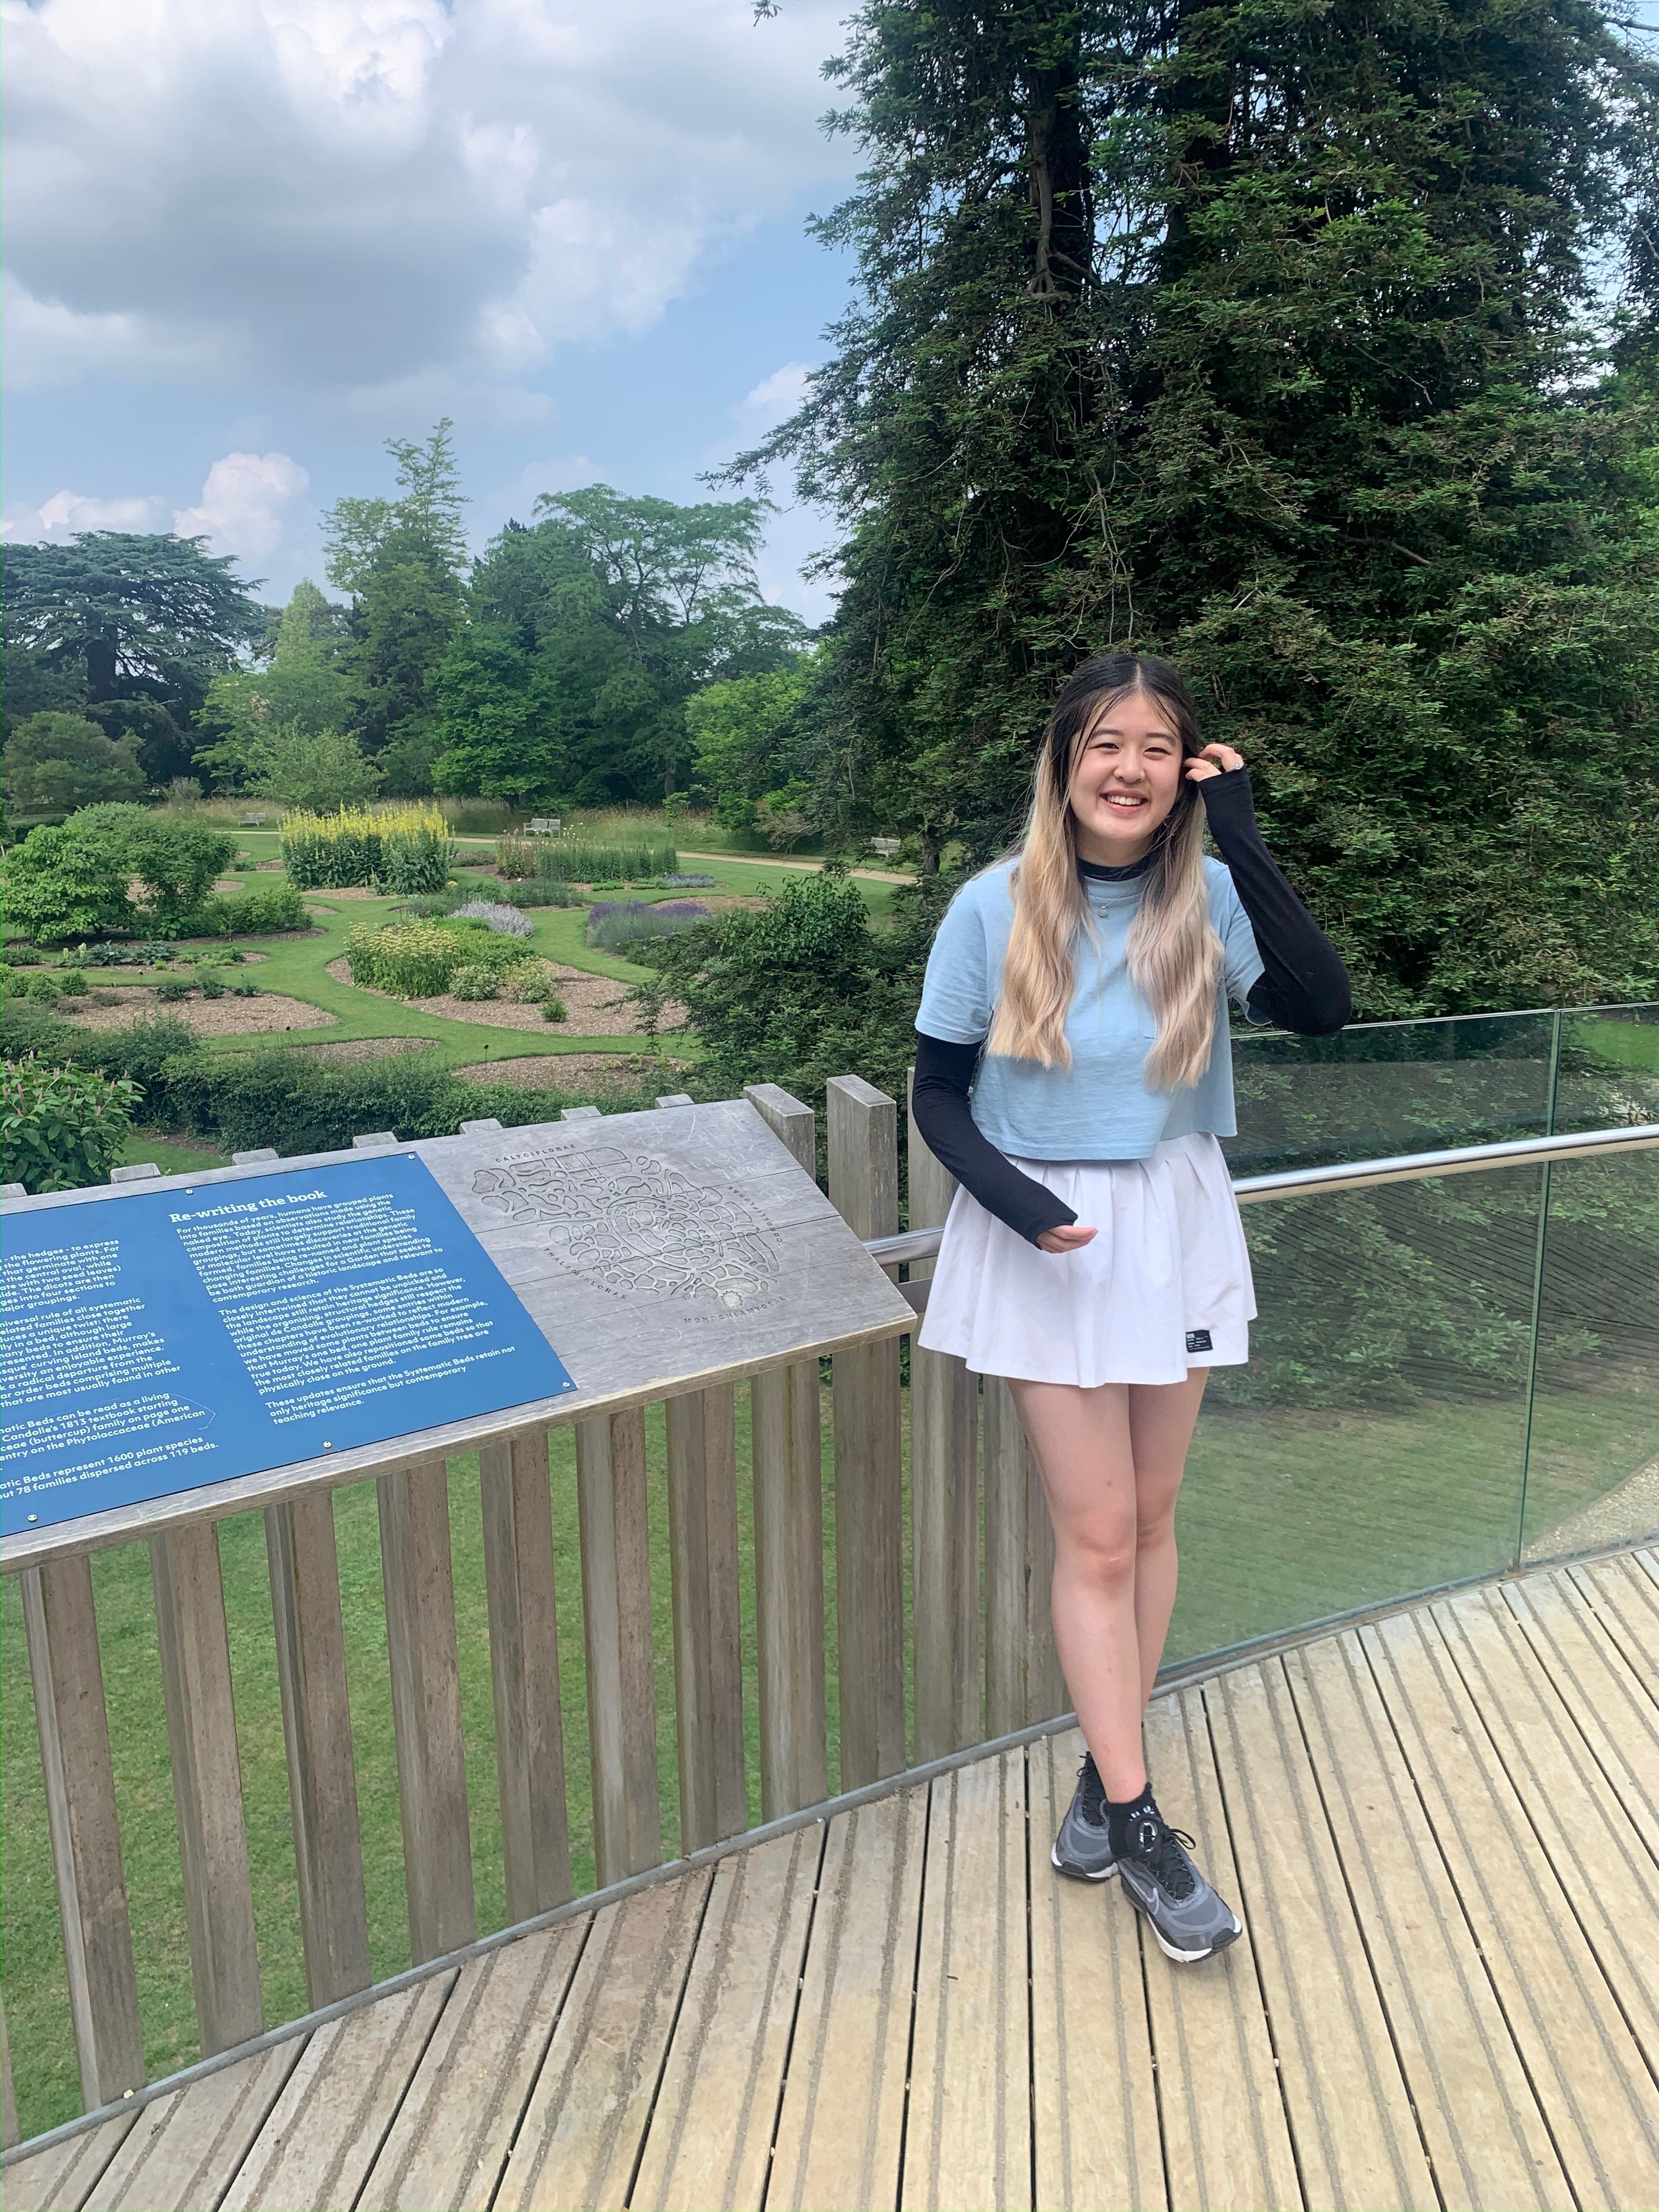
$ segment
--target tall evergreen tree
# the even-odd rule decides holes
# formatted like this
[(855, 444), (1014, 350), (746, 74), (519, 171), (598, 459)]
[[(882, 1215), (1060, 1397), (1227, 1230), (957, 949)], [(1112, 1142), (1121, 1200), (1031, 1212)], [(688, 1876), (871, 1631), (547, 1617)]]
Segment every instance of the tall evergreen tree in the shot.
[(267, 615), (253, 599), (258, 582), (238, 576), (234, 558), (209, 554), (205, 538), (100, 531), (77, 533), (68, 544), (15, 544), (5, 547), (0, 570), (9, 729), (15, 714), (70, 706), (91, 717), (112, 739), (133, 737), (149, 781), (161, 783), (189, 771), (195, 744), (193, 720), (214, 676), (234, 666), (240, 652), (264, 633)]
[(398, 498), (343, 498), (331, 509), (325, 524), (328, 580), (350, 595), (349, 639), (343, 658), (355, 691), (356, 730), (367, 751), (385, 767), (387, 790), (397, 794), (430, 789), (430, 764), (440, 744), (428, 681), (462, 618), (465, 544), (461, 517), (465, 505), (453, 453), (452, 422), (446, 416), (422, 443), (393, 438), (386, 441), (403, 495)]
[[(848, 525), (832, 714), (864, 808), (985, 855), (1012, 832), (1048, 700), (1071, 666), (1109, 645), (1169, 652), (1194, 681), (1210, 728), (1251, 758), (1270, 835), (1352, 959), (1372, 1015), (1640, 993), (1659, 988), (1659, 781), (1654, 760), (1659, 565), (1644, 456), (1656, 437), (1641, 367), (1651, 356), (1653, 75), (1602, 6), (1562, 0), (1518, 11), (1493, 0), (1175, 1), (1175, 4), (871, 0), (835, 69), (867, 158), (860, 189), (820, 228), (859, 253), (862, 291), (803, 410), (736, 471), (792, 459), (806, 495), (836, 502)], [(1619, 376), (1610, 370), (1605, 274), (1622, 258), (1628, 287)]]

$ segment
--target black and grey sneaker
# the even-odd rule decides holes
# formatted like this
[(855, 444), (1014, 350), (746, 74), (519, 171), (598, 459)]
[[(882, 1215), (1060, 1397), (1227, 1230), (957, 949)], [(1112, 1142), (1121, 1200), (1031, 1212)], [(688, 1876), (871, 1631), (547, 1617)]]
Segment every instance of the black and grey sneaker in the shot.
[(1110, 1844), (1105, 1795), (1091, 1754), (1085, 1753), (1070, 1806), (1063, 1820), (1051, 1850), (1051, 1863), (1060, 1872), (1075, 1879), (1098, 1882), (1111, 1877), (1117, 1870)]
[(1171, 1960), (1184, 1963), (1202, 1960), (1231, 1943), (1242, 1931), (1242, 1923), (1198, 1870), (1188, 1855), (1194, 1838), (1167, 1826), (1149, 1797), (1132, 1810), (1116, 1865), (1130, 1902), (1144, 1915), (1163, 1951)]

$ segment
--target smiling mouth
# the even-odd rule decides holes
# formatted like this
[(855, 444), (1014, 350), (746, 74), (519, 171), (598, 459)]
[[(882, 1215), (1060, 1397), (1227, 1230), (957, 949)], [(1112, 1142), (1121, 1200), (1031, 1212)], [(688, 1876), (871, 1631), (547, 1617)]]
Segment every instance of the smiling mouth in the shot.
[(1120, 811), (1137, 811), (1149, 803), (1146, 799), (1127, 794), (1112, 794), (1105, 796), (1104, 804)]

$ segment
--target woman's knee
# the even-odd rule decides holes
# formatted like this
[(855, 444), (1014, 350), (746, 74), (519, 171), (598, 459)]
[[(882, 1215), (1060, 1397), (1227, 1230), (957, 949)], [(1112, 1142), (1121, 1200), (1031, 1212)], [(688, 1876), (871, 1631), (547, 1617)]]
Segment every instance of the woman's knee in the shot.
[(1138, 1499), (1136, 1519), (1136, 1541), (1138, 1550), (1144, 1551), (1158, 1547), (1172, 1540), (1174, 1536), (1176, 1491), (1172, 1487), (1154, 1496)]
[(1136, 1521), (1132, 1513), (1092, 1516), (1055, 1530), (1057, 1568), (1098, 1590), (1109, 1590), (1132, 1582), (1139, 1541)]

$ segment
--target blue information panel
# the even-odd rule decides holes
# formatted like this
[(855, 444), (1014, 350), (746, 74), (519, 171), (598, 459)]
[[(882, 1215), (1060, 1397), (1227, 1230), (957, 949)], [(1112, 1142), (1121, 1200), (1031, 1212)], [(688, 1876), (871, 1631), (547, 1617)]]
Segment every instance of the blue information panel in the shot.
[(9, 1534), (555, 1396), (576, 1387), (556, 1354), (422, 1162), (403, 1153), (386, 1153), (348, 1163), (12, 1215), (6, 1222), (3, 1266), (3, 1483), (0, 1489), (0, 1533)]

